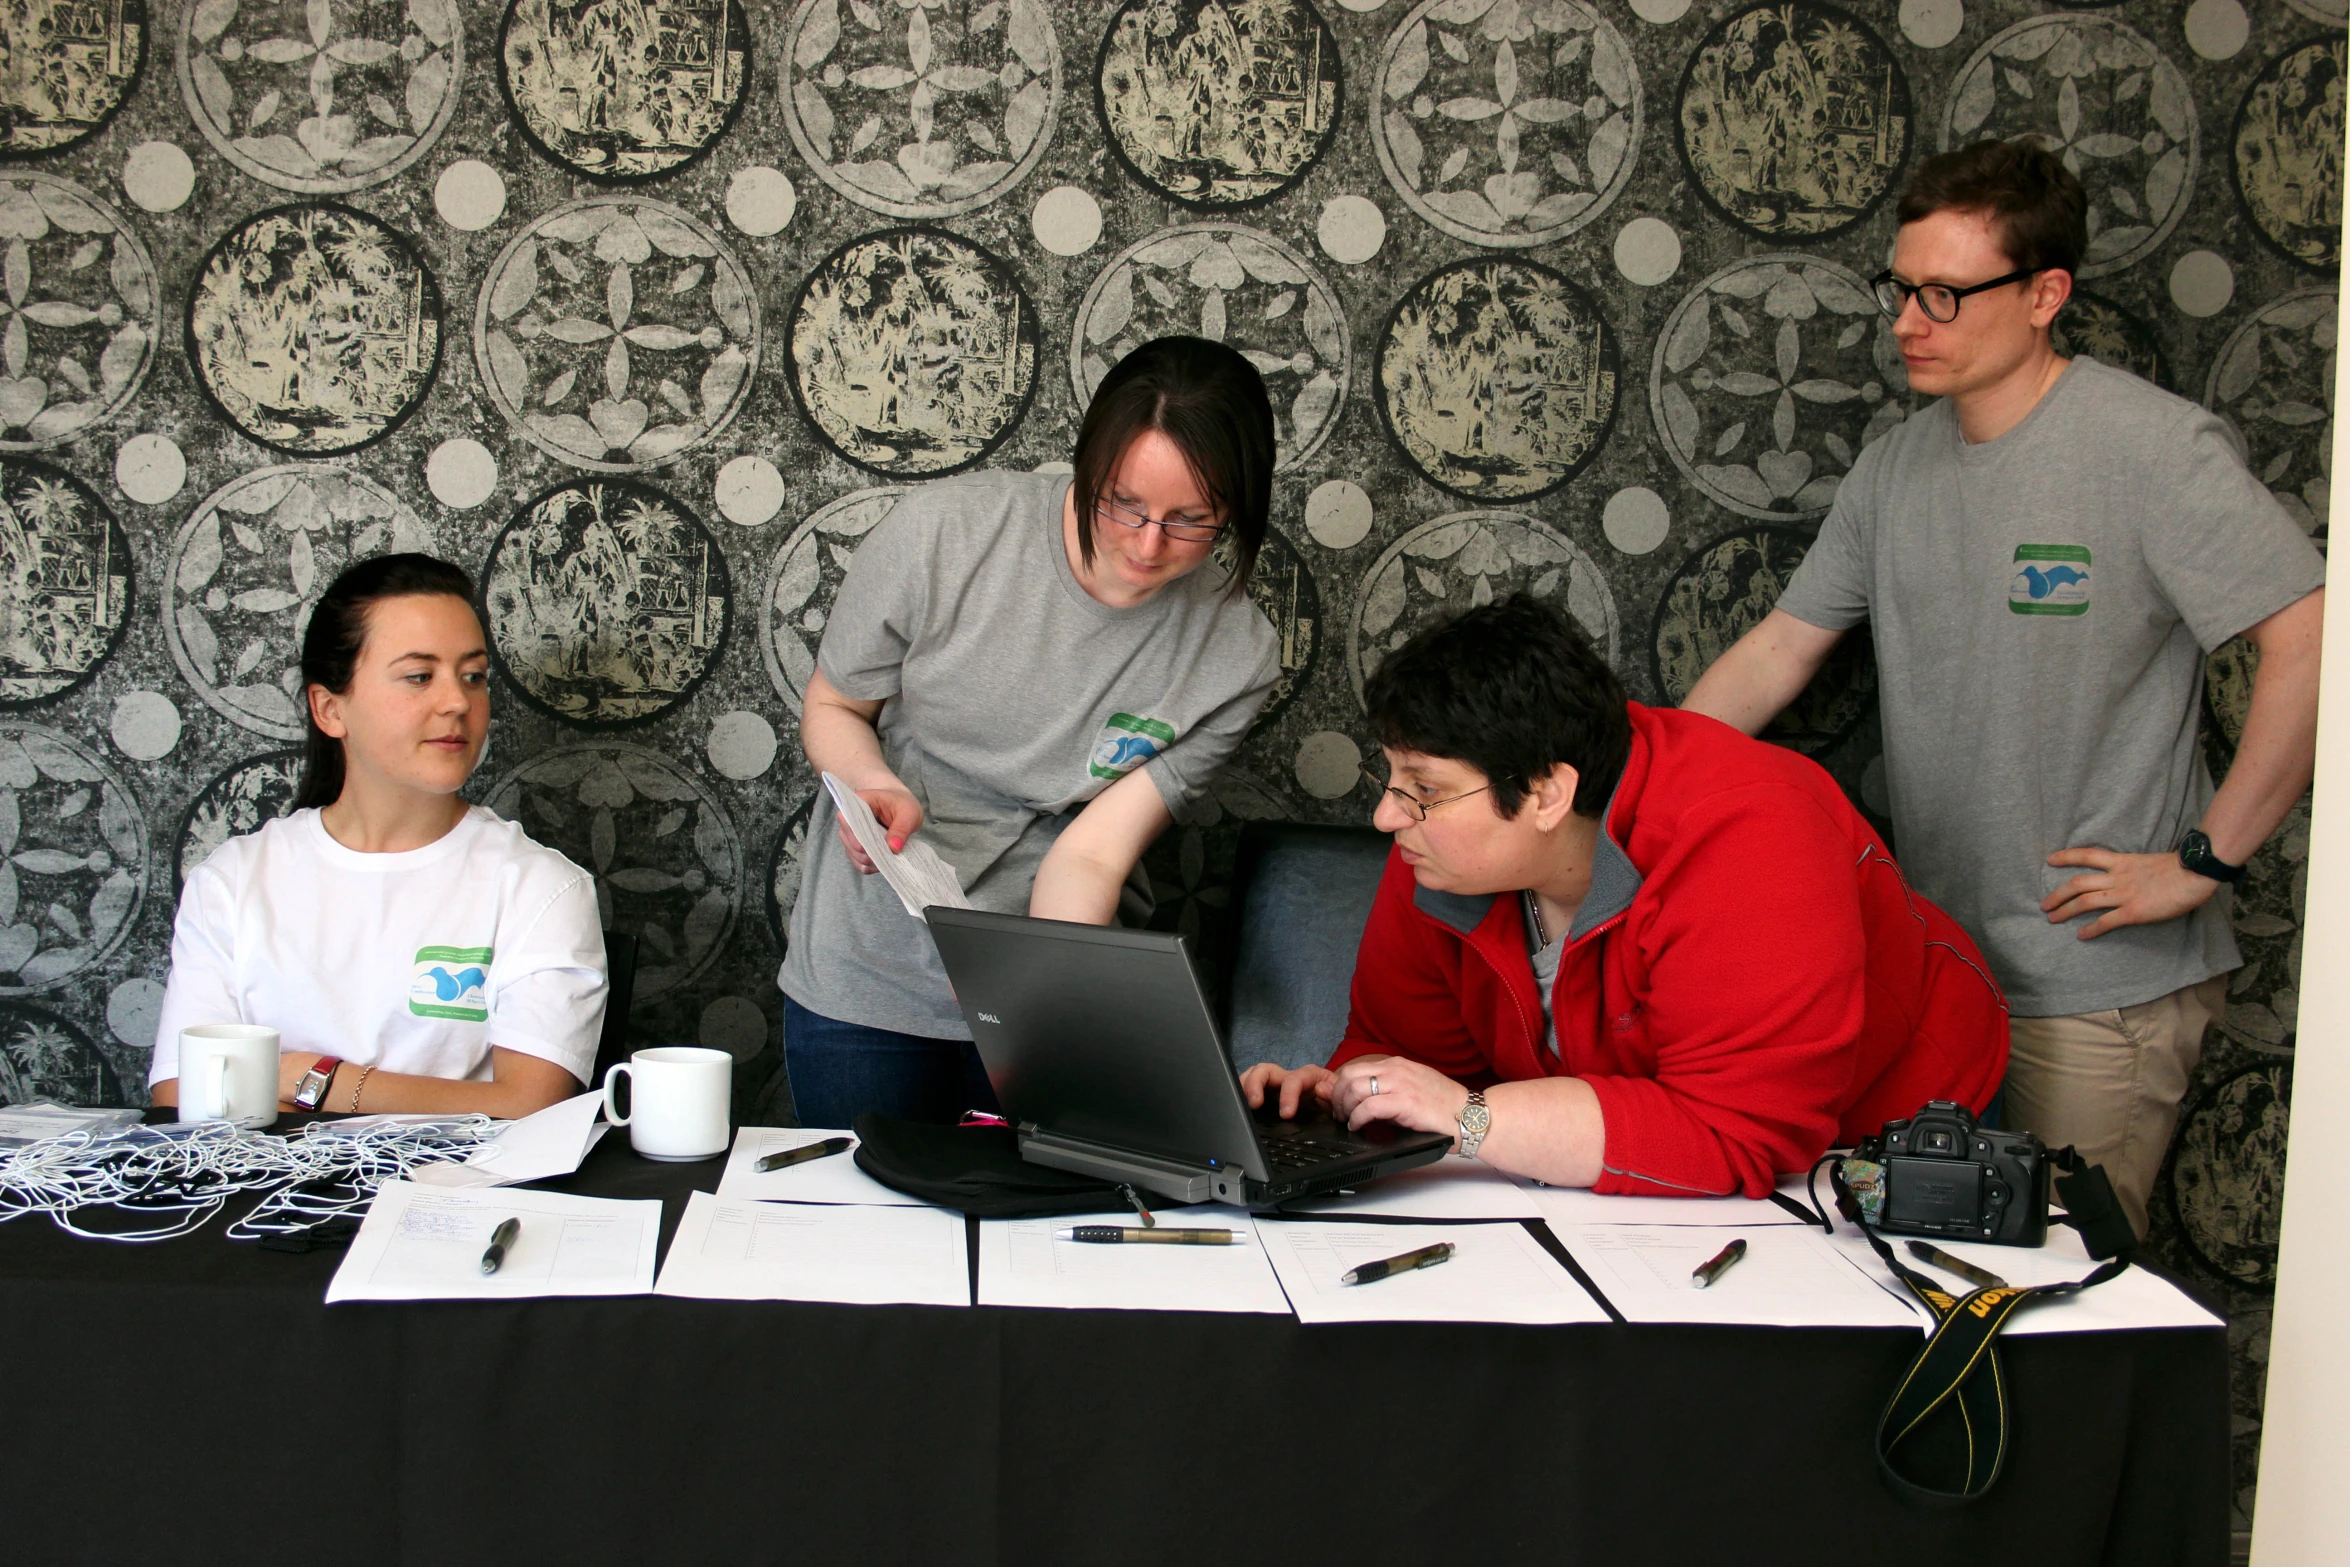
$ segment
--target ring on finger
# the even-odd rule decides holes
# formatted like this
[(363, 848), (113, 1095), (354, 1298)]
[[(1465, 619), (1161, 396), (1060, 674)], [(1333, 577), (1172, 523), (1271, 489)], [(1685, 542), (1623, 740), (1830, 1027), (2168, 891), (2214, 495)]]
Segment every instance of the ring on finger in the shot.
[(1381, 1094), (1381, 1090), (1378, 1076), (1374, 1074), (1369, 1077), (1369, 1096), (1375, 1097)]

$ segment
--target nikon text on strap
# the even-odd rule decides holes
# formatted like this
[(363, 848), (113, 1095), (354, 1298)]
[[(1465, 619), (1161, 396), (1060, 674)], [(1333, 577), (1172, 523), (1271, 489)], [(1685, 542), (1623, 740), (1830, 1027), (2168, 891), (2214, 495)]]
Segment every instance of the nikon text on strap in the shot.
[[(2004, 1375), (1994, 1338), (2016, 1311), (2033, 1302), (2073, 1294), (2114, 1278), (2127, 1269), (2136, 1237), (2114, 1208), (2105, 1173), (2065, 1147), (2050, 1156), (2062, 1172), (2057, 1184), (2067, 1203), (2098, 1212), (2077, 1212), (2067, 1220), (2079, 1228), (2092, 1255), (2110, 1258), (2081, 1280), (2042, 1286), (1987, 1286), (1956, 1298), (1932, 1278), (1904, 1265), (1874, 1227), (1863, 1222), (1838, 1162), (1829, 1167), (1839, 1206), (1897, 1278), (1925, 1305), (1935, 1321), (1925, 1345), (1903, 1375), (1878, 1422), (1875, 1455), (1885, 1482), (1898, 1494), (1924, 1503), (1954, 1505), (1978, 1500), (1999, 1477), (2008, 1443), (2010, 1415)], [(1937, 1421), (1958, 1423), (1964, 1465), (1952, 1485), (1904, 1472), (1894, 1458), (1904, 1443)], [(2123, 1245), (2111, 1245), (2116, 1220)]]

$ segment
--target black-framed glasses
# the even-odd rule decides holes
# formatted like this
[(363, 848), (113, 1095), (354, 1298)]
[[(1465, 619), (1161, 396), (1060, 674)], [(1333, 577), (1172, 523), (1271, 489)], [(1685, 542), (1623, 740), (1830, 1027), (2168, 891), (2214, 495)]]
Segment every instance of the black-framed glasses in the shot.
[(1936, 323), (1947, 324), (1956, 318), (1961, 302), (1966, 297), (2033, 278), (2040, 269), (2024, 268), (1974, 285), (1959, 287), (1936, 283), (1914, 285), (1897, 278), (1889, 268), (1872, 279), (1872, 288), (1880, 310), (1889, 318), (1898, 318), (1908, 301), (1915, 296), (1925, 316)]
[(1490, 784), (1461, 794), (1433, 801), (1423, 802), (1413, 795), (1392, 785), (1386, 786), (1385, 793), (1395, 798), (1403, 808), (1417, 821), (1425, 822), (1431, 812), (1441, 806), (1485, 792), (1491, 788)]
[(1154, 519), (1145, 512), (1103, 496), (1097, 500), (1097, 515), (1127, 528), (1138, 531), (1156, 520), (1168, 538), (1189, 543), (1203, 543), (1216, 541), (1224, 531), (1225, 524)]

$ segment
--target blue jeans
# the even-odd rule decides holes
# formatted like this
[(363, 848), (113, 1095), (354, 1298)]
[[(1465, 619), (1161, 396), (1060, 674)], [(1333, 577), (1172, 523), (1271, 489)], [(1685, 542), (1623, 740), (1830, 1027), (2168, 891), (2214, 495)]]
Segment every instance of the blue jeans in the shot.
[(784, 999), (784, 1052), (796, 1119), (803, 1127), (848, 1128), (857, 1114), (871, 1112), (913, 1121), (952, 1126), (970, 1108), (1000, 1115), (1000, 1107), (975, 1047), (967, 1041), (933, 1039), (832, 1019), (810, 1011), (787, 995)]

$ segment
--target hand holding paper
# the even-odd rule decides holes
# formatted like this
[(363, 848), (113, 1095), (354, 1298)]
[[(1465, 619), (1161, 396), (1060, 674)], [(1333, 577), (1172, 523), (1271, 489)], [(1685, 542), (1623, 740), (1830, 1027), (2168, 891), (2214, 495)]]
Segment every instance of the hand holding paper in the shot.
[(890, 850), (887, 834), (863, 799), (836, 776), (826, 771), (821, 778), (833, 800), (840, 818), (900, 899), (908, 914), (920, 920), (926, 909), (937, 904), (964, 910), (971, 907), (953, 870), (926, 841), (910, 837), (899, 852)]

